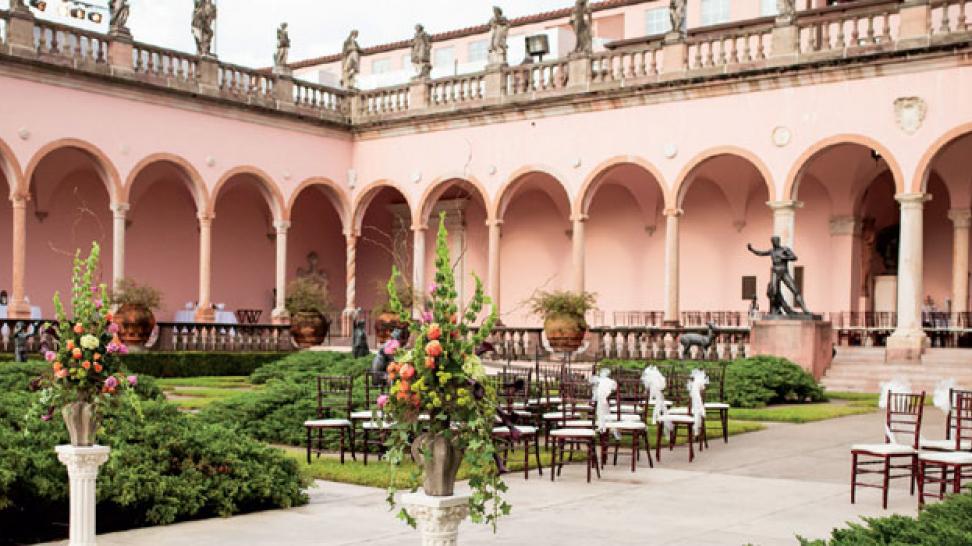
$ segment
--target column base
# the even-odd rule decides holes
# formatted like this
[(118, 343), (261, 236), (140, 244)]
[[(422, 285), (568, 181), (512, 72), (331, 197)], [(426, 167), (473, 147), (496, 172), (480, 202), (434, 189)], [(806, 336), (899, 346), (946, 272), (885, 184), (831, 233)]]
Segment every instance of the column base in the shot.
[(353, 334), (354, 320), (358, 310), (354, 308), (347, 308), (342, 312), (341, 323), (341, 337), (351, 338)]
[(289, 313), (286, 308), (277, 308), (272, 311), (272, 324), (277, 325), (289, 325), (291, 321), (291, 317)]
[(31, 307), (26, 301), (11, 301), (8, 308), (8, 319), (30, 320), (32, 318)]
[(888, 337), (886, 343), (886, 362), (920, 362), (922, 354), (927, 344), (927, 337), (922, 330), (898, 330)]
[(411, 516), (415, 518), (421, 537), (422, 546), (455, 546), (458, 542), (458, 528), (462, 521), (468, 517), (470, 495), (455, 495), (447, 497), (433, 497), (421, 492), (405, 494), (401, 497), (401, 502)]
[(197, 323), (215, 323), (215, 310), (208, 306), (198, 308), (195, 314), (195, 319)]

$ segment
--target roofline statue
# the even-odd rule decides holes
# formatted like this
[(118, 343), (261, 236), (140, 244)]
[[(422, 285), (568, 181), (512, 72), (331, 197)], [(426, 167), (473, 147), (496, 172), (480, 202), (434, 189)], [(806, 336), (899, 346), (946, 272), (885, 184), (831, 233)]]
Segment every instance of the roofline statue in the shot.
[(289, 36), (288, 23), (282, 22), (278, 28), (277, 33), (277, 45), (274, 58), (274, 72), (286, 72), (288, 68), (287, 66), (291, 42)]
[(767, 294), (769, 301), (769, 315), (778, 317), (798, 315), (784, 297), (782, 290), (783, 284), (792, 293), (795, 305), (802, 311), (804, 316), (812, 316), (812, 313), (808, 310), (801, 294), (796, 285), (789, 268), (791, 262), (796, 262), (798, 258), (790, 248), (781, 244), (781, 238), (777, 236), (771, 236), (771, 249), (763, 251), (755, 249), (751, 244), (746, 245), (749, 251), (758, 256), (771, 258), (772, 264), (770, 279), (767, 289)]
[(570, 22), (575, 34), (576, 44), (573, 53), (575, 55), (590, 55), (593, 50), (593, 18), (592, 11), (587, 0), (576, 0), (571, 17)]
[(212, 43), (215, 36), (213, 26), (217, 17), (217, 8), (212, 0), (194, 0), (194, 8), (191, 26), (194, 38), (196, 43), (197, 55), (204, 57), (214, 58), (216, 56), (212, 50)]
[(357, 77), (360, 72), (360, 62), (362, 51), (357, 41), (357, 38), (359, 34), (359, 30), (352, 30), (343, 45), (342, 54), (342, 74), (341, 85), (346, 89), (355, 89)]
[(415, 26), (415, 35), (412, 42), (411, 55), (411, 61), (416, 73), (413, 79), (418, 80), (429, 79), (432, 70), (431, 57), (431, 37), (420, 23)]
[(502, 9), (498, 6), (493, 6), (493, 16), (489, 23), (491, 31), (490, 43), (488, 53), (488, 63), (491, 65), (503, 65), (507, 63), (508, 43), (508, 35), (510, 28), (510, 22), (508, 18), (504, 16)]
[(109, 4), (110, 19), (110, 29), (109, 34), (114, 37), (122, 36), (127, 37), (131, 37), (130, 31), (127, 27), (127, 22), (130, 12), (130, 5), (128, 0), (111, 0)]

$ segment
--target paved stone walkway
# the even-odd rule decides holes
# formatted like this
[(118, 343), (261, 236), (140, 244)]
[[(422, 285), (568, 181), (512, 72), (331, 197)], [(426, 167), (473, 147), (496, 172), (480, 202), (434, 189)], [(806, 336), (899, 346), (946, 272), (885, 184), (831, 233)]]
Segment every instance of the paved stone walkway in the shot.
[[(876, 413), (802, 425), (769, 425), (767, 430), (731, 438), (728, 446), (719, 441), (689, 465), (686, 450), (663, 451), (661, 464), (650, 470), (644, 462), (636, 473), (629, 472), (627, 457), (605, 471), (601, 480), (585, 484), (583, 466), (565, 467), (561, 479), (552, 484), (545, 469), (544, 478), (524, 481), (521, 474), (507, 477), (514, 514), (501, 520), (497, 536), (481, 526), (463, 523), (461, 544), (530, 544), (535, 545), (646, 544), (687, 545), (796, 544), (795, 534), (816, 538), (827, 536), (832, 528), (861, 517), (895, 513), (915, 515), (917, 502), (900, 483), (891, 493), (890, 509), (886, 512), (880, 508), (880, 490), (860, 489), (857, 506), (849, 503), (849, 446), (854, 442), (881, 441), (883, 415)], [(181, 545), (298, 544), (418, 544), (418, 536), (388, 513), (381, 490), (318, 481), (310, 505), (290, 510), (258, 513), (221, 520), (208, 520), (99, 536), (100, 545)], [(942, 437), (944, 417), (935, 408), (927, 408), (925, 437)]]

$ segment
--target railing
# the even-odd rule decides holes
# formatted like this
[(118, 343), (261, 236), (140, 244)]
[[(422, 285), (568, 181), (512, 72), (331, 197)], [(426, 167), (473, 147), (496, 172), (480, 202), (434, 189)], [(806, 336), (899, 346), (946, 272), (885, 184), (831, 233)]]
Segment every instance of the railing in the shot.
[(198, 56), (139, 43), (134, 43), (133, 48), (133, 69), (136, 73), (143, 74), (158, 78), (172, 79), (188, 83), (198, 81)]
[(593, 83), (619, 82), (623, 85), (630, 80), (636, 80), (657, 75), (661, 67), (661, 40), (636, 47), (614, 50), (596, 54), (591, 59), (591, 79)]
[(485, 73), (457, 76), (431, 81), (428, 85), (428, 98), (430, 105), (437, 106), (464, 103), (483, 100), (485, 93)]
[(39, 320), (0, 319), (0, 353), (15, 353), (15, 334), (18, 323), (23, 326), (26, 336), (25, 350), (27, 354), (37, 353), (44, 349), (56, 347), (56, 342), (51, 333), (42, 331), (45, 323), (55, 321)]
[(298, 107), (325, 112), (331, 112), (337, 114), (342, 114), (346, 112), (346, 102), (348, 99), (346, 94), (341, 93), (334, 89), (320, 85), (302, 81), (294, 81), (293, 100)]
[(366, 91), (362, 91), (359, 96), (359, 106), (358, 113), (365, 117), (378, 116), (386, 114), (393, 114), (405, 112), (409, 110), (409, 85), (398, 86)]
[(510, 96), (526, 95), (538, 92), (565, 88), (569, 82), (568, 62), (563, 60), (503, 68), (503, 91), (505, 95)]
[(34, 43), (35, 49), (39, 56), (47, 56), (69, 61), (76, 65), (107, 65), (107, 57), (108, 41), (106, 35), (87, 31), (72, 27), (37, 19), (34, 24)]
[(932, 1), (931, 26), (931, 34), (936, 35), (963, 32), (969, 32), (972, 27), (969, 23), (972, 18), (972, 1), (966, 0), (940, 0), (936, 1)]
[(170, 352), (175, 351), (246, 352), (288, 352), (297, 350), (290, 334), (290, 327), (286, 325), (252, 325), (230, 324), (188, 323), (158, 323), (155, 331), (146, 348), (152, 351)]
[(739, 24), (705, 28), (690, 32), (686, 39), (687, 53), (685, 64), (688, 70), (715, 68), (723, 69), (728, 67), (763, 62), (771, 53), (773, 22), (771, 18), (763, 18)]
[(220, 63), (218, 84), (221, 92), (243, 99), (273, 99), (273, 77), (255, 70), (228, 64)]
[(8, 30), (8, 26), (9, 12), (5, 10), (0, 9), (0, 45), (6, 44), (7, 40)]
[(877, 0), (873, 1), (842, 4), (801, 13), (797, 20), (800, 37), (800, 53), (810, 53), (824, 51), (840, 52), (847, 48), (890, 45), (897, 37), (900, 3), (896, 1)]

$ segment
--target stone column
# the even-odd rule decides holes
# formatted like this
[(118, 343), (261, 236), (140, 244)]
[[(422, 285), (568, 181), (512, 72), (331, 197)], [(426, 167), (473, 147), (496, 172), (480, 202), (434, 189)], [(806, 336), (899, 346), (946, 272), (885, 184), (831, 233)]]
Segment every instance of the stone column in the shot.
[(954, 229), (953, 233), (952, 278), (952, 312), (968, 312), (969, 288), (969, 263), (970, 241), (970, 225), (972, 225), (972, 209), (954, 209), (949, 212), (949, 217), (953, 223)]
[(8, 309), (8, 317), (12, 319), (30, 319), (30, 307), (26, 300), (25, 280), (26, 276), (26, 212), (29, 196), (19, 194), (12, 197), (12, 248), (13, 252), (12, 261), (12, 281), (11, 298)]
[(500, 262), (500, 255), (501, 233), (502, 220), (487, 220), (488, 232), (488, 268), (487, 291), (498, 314), (501, 309), (500, 305), (501, 295)]
[(422, 492), (403, 494), (400, 501), (409, 513), (416, 521), (421, 537), (421, 545), (426, 546), (456, 546), (458, 542), (458, 529), (461, 522), (468, 517), (470, 496), (466, 495), (455, 495), (448, 497), (431, 497)]
[(67, 467), (70, 493), (70, 517), (69, 546), (96, 546), (96, 482), (99, 467), (108, 461), (110, 448), (105, 446), (77, 447), (69, 445), (60, 445), (55, 448), (59, 461)]
[(573, 290), (578, 293), (582, 293), (585, 289), (585, 223), (588, 218), (585, 214), (572, 217), (572, 253), (573, 275)]
[(920, 360), (926, 339), (921, 322), (921, 309), (923, 298), (923, 209), (927, 196), (921, 193), (896, 195), (896, 199), (900, 204), (900, 233), (897, 289), (897, 328), (887, 341), (887, 353), (886, 357), (888, 361), (913, 361)]
[(342, 337), (351, 337), (353, 329), (353, 320), (356, 313), (356, 251), (358, 235), (354, 234), (346, 234), (346, 303), (342, 318)]
[(211, 241), (212, 223), (215, 215), (207, 214), (199, 214), (200, 240), (200, 262), (199, 293), (198, 306), (195, 319), (199, 322), (215, 322), (215, 313), (212, 308), (211, 295)]
[(117, 287), (119, 282), (125, 278), (125, 265), (127, 214), (131, 206), (127, 203), (115, 203), (110, 206), (113, 214), (113, 287)]
[(290, 226), (290, 222), (284, 221), (279, 221), (274, 223), (276, 231), (276, 252), (275, 285), (276, 290), (275, 299), (275, 307), (272, 313), (272, 322), (275, 324), (285, 324), (289, 323), (290, 317), (285, 305), (286, 297), (286, 284), (287, 276), (286, 272), (287, 254), (287, 234)]
[(837, 216), (830, 219), (831, 262), (830, 267), (831, 311), (839, 312), (844, 311), (853, 311), (855, 307), (853, 296), (855, 284), (860, 284), (860, 269), (855, 267), (854, 261), (857, 255), (855, 250), (860, 236), (861, 225), (859, 219), (852, 216)]
[(428, 288), (426, 284), (426, 246), (427, 226), (423, 225), (413, 225), (411, 229), (413, 236), (413, 248), (412, 271), (414, 302), (414, 308), (416, 312), (420, 313), (423, 308)]
[(669, 325), (676, 325), (680, 323), (679, 286), (679, 250), (680, 245), (679, 232), (680, 217), (684, 212), (680, 209), (666, 209), (664, 213), (666, 221), (665, 269), (664, 274), (665, 308), (665, 323)]

